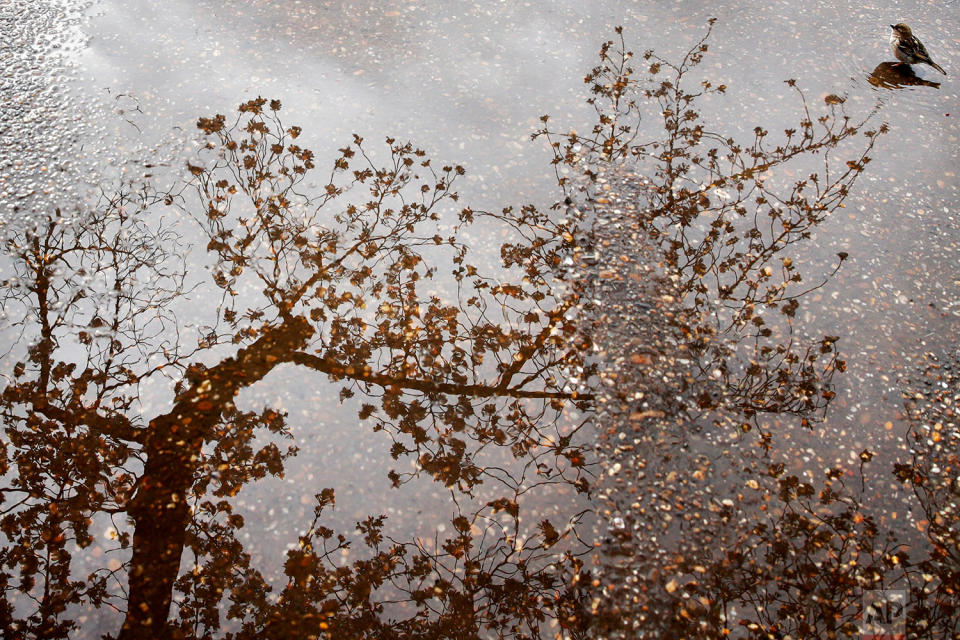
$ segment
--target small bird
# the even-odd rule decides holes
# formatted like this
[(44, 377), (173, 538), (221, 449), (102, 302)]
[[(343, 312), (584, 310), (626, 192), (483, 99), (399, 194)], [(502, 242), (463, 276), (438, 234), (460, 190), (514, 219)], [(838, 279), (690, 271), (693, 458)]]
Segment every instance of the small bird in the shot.
[(922, 42), (913, 34), (909, 26), (903, 23), (899, 23), (895, 25), (890, 25), (892, 30), (890, 41), (894, 55), (901, 62), (912, 65), (922, 63), (928, 64), (945, 75), (945, 70), (933, 61)]

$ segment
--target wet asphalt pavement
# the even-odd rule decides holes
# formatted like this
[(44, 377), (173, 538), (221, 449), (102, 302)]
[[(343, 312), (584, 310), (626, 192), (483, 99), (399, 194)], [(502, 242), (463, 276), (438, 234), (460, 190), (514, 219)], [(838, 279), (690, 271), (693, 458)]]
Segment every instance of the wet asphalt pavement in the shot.
[[(931, 515), (892, 471), (919, 451), (908, 434), (926, 429), (942, 492), (956, 496), (956, 347), (960, 333), (960, 128), (958, 20), (954, 4), (915, 3), (864, 7), (851, 3), (758, 3), (709, 7), (719, 18), (703, 78), (730, 85), (729, 93), (704, 100), (703, 115), (732, 135), (749, 134), (756, 122), (776, 132), (796, 122), (799, 107), (782, 82), (796, 76), (815, 105), (838, 93), (857, 117), (875, 111), (873, 125), (890, 124), (848, 200), (791, 259), (825, 283), (805, 297), (788, 331), (800, 336), (836, 335), (847, 369), (831, 379), (832, 401), (822, 420), (803, 426), (793, 415), (746, 422), (691, 346), (714, 339), (709, 309), (690, 310), (669, 267), (638, 221), (645, 185), (632, 166), (607, 168), (591, 193), (577, 203), (593, 221), (593, 237), (577, 265), (586, 293), (583, 331), (593, 338), (599, 370), (593, 420), (599, 439), (596, 546), (587, 568), (595, 571), (589, 609), (605, 633), (631, 638), (669, 618), (706, 619), (716, 601), (689, 585), (713, 574), (714, 549), (736, 547), (739, 522), (757, 516), (767, 469), (777, 464), (820, 487), (825, 469), (841, 466), (852, 479), (861, 472), (863, 451), (871, 452), (862, 498), (883, 526), (922, 549)], [(282, 98), (290, 116), (328, 156), (356, 129), (369, 136), (400, 134), (467, 165), (469, 202), (496, 209), (507, 201), (533, 201), (545, 209), (559, 197), (542, 148), (526, 140), (543, 112), (582, 132), (591, 125), (582, 79), (614, 25), (625, 24), (630, 46), (677, 56), (703, 33), (708, 9), (697, 3), (605, 3), (585, 12), (575, 2), (548, 7), (476, 5), (450, 15), (437, 3), (307, 3), (117, 4), (0, 0), (2, 74), (0, 112), (0, 219), (17, 226), (35, 215), (93, 200), (103, 185), (158, 172), (167, 179), (197, 147), (193, 122), (258, 94)], [(391, 457), (374, 436), (356, 433), (356, 406), (339, 404), (289, 372), (281, 372), (249, 400), (275, 399), (306, 425), (321, 415), (335, 438), (301, 437), (302, 463), (286, 478), (245, 499), (256, 558), (273, 564), (309, 515), (313, 486), (353, 473), (335, 517), (347, 528), (373, 503), (416, 529), (447, 510), (444, 491), (428, 483), (398, 498), (383, 477)], [(889, 56), (886, 24), (909, 19), (948, 74), (903, 75), (880, 66)], [(495, 257), (500, 238), (479, 233), (468, 240)], [(165, 390), (146, 390), (143, 405), (163, 404)], [(819, 158), (780, 179), (793, 180), (820, 166)], [(938, 508), (949, 532), (956, 509), (948, 503)], [(838, 253), (846, 254), (842, 268), (832, 274)]]

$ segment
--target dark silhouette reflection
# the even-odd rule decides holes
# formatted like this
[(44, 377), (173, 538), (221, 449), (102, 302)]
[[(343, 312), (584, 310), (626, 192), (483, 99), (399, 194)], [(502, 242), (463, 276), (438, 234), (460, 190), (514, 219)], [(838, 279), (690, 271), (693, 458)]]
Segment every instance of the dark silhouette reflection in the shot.
[[(555, 151), (555, 164), (582, 168), (588, 177), (594, 176), (589, 163), (623, 161), (645, 179), (637, 183), (640, 223), (676, 277), (684, 305), (707, 320), (690, 333), (701, 337), (689, 341), (707, 377), (719, 373), (722, 397), (751, 419), (764, 413), (801, 415), (808, 421), (822, 415), (833, 394), (830, 380), (845, 364), (837, 357), (836, 335), (807, 341), (793, 335), (793, 322), (801, 297), (825, 284), (828, 273), (807, 284), (789, 253), (843, 203), (868, 161), (878, 131), (863, 130), (865, 122), (855, 123), (843, 110), (843, 98), (826, 96), (826, 112), (816, 117), (793, 79), (786, 83), (797, 92), (799, 122), (777, 142), (759, 125), (746, 143), (707, 127), (697, 110), (697, 101), (707, 95), (725, 93), (726, 87), (705, 81), (693, 91), (686, 88), (685, 78), (707, 52), (706, 36), (676, 65), (647, 50), (642, 57), (649, 70), (647, 79), (636, 76), (621, 33), (618, 50), (610, 40), (600, 51), (601, 63), (586, 77), (599, 118), (590, 135), (558, 134), (546, 126), (536, 134), (547, 138)], [(776, 173), (818, 153), (829, 159), (831, 151), (849, 145), (859, 132), (867, 141), (847, 163), (828, 163), (823, 172), (787, 180)], [(646, 99), (662, 118), (663, 138), (639, 141), (641, 106)], [(703, 395), (704, 408), (713, 406), (712, 393)], [(847, 255), (841, 253), (830, 271), (835, 271)]]
[(881, 62), (868, 77), (868, 81), (875, 87), (889, 89), (896, 89), (908, 86), (928, 86), (936, 88), (940, 88), (940, 83), (924, 79), (916, 75), (911, 66), (903, 63)]
[[(337, 157), (318, 195), (305, 185), (316, 174), (313, 154), (296, 142), (301, 130), (281, 123), (279, 102), (256, 99), (242, 105), (232, 125), (221, 115), (198, 121), (208, 142), (185, 183), (171, 192), (129, 187), (93, 210), (6, 229), (5, 246), (14, 275), (3, 282), (3, 306), (26, 348), (7, 355), (15, 360), (0, 399), (4, 422), (1, 581), (6, 604), (0, 611), (5, 637), (81, 636), (94, 608), (122, 613), (117, 638), (214, 637), (226, 621), (236, 637), (535, 637), (548, 619), (575, 634), (585, 623), (573, 578), (579, 565), (574, 513), (526, 525), (521, 497), (539, 483), (565, 483), (578, 493), (588, 491), (587, 459), (577, 425), (557, 426), (562, 414), (591, 400), (568, 389), (567, 375), (589, 373), (581, 354), (587, 346), (570, 320), (578, 296), (551, 289), (552, 248), (565, 242), (547, 218), (528, 208), (491, 214), (463, 209), (455, 233), (443, 238), (436, 225), (442, 208), (458, 200), (452, 184), (465, 172), (459, 166), (434, 167), (421, 150), (389, 139), (386, 165), (374, 164), (358, 136)], [(287, 585), (275, 592), (240, 541), (244, 518), (229, 499), (257, 478), (280, 474), (296, 447), (282, 447), (294, 429), (281, 410), (242, 411), (234, 399), (283, 364), (322, 374), (341, 388), (341, 397), (364, 394), (360, 417), (393, 436), (392, 457), (417, 461), (414, 474), (391, 473), (395, 486), (420, 473), (432, 477), (454, 495), (448, 536), (433, 546), (389, 536), (382, 514), (358, 523), (362, 538), (353, 540), (324, 526), (323, 511), (334, 503), (333, 488), (317, 491), (316, 516), (282, 566)], [(479, 217), (515, 227), (517, 241), (503, 250), (517, 277), (493, 281), (471, 264), (456, 232)], [(185, 245), (168, 218), (174, 210), (206, 235), (206, 270), (187, 270)], [(173, 400), (149, 414), (139, 392), (147, 383), (170, 380)], [(453, 299), (421, 293), (444, 265), (452, 271)], [(475, 508), (461, 506), (480, 484), (494, 485), (496, 497)], [(103, 550), (90, 528), (111, 522), (115, 548)], [(487, 470), (481, 453), (501, 448), (513, 464)], [(110, 558), (102, 567), (82, 575), (74, 559)], [(337, 552), (353, 544), (366, 549), (346, 565)], [(180, 573), (185, 551), (195, 560), (193, 569)]]
[[(875, 504), (867, 469), (875, 463), (872, 451), (860, 451), (859, 464), (830, 468), (816, 476), (788, 471), (786, 464), (738, 458), (734, 499), (695, 494), (684, 480), (658, 487), (657, 506), (673, 506), (674, 521), (646, 521), (628, 514), (625, 531), (641, 531), (636, 537), (621, 533), (607, 542), (606, 562), (617, 569), (603, 579), (620, 596), (596, 611), (595, 628), (612, 637), (636, 637), (624, 621), (640, 623), (639, 628), (655, 637), (744, 638), (794, 637), (799, 638), (859, 637), (863, 629), (867, 593), (897, 591), (905, 596), (899, 637), (947, 640), (960, 634), (960, 516), (957, 512), (957, 462), (960, 457), (960, 427), (955, 409), (960, 396), (960, 352), (937, 358), (927, 353), (927, 362), (902, 383), (910, 458), (893, 466), (894, 477), (903, 487), (914, 517), (909, 527), (898, 525), (902, 503)], [(691, 457), (694, 474), (706, 474), (706, 482), (723, 482), (726, 474), (710, 474), (718, 459)], [(647, 470), (662, 478), (670, 467), (666, 464)], [(612, 562), (623, 553), (632, 560), (625, 568)], [(648, 501), (633, 497), (644, 508)]]
[(919, 525), (929, 545), (918, 553), (903, 553), (902, 561), (898, 565), (903, 575), (900, 588), (908, 590), (910, 607), (907, 614), (908, 637), (955, 638), (960, 636), (960, 511), (957, 507), (960, 500), (960, 422), (957, 409), (960, 404), (960, 350), (939, 357), (925, 353), (923, 366), (916, 369), (901, 385), (909, 428), (907, 442), (912, 458), (895, 466), (894, 476), (914, 494), (920, 516)]
[[(707, 51), (706, 36), (677, 65), (646, 51), (647, 82), (630, 69), (631, 53), (609, 41), (587, 79), (599, 120), (588, 136), (542, 132), (554, 149), (560, 184), (569, 189), (561, 164), (596, 177), (595, 163), (625, 160), (642, 169), (637, 222), (664, 259), (677, 306), (667, 329), (689, 357), (689, 368), (670, 380), (655, 366), (638, 374), (654, 405), (634, 414), (658, 422), (637, 430), (626, 460), (642, 460), (646, 483), (628, 492), (624, 523), (599, 549), (598, 571), (586, 566), (579, 511), (529, 522), (524, 496), (538, 484), (555, 484), (571, 496), (592, 491), (583, 424), (563, 416), (591, 409), (592, 396), (571, 390), (598, 370), (586, 356), (591, 345), (575, 318), (585, 280), (555, 286), (552, 277), (591, 232), (576, 219), (525, 207), (488, 213), (461, 208), (453, 232), (440, 232), (439, 215), (453, 206), (460, 166), (435, 167), (420, 149), (388, 139), (387, 162), (375, 163), (358, 136), (318, 179), (313, 154), (297, 142), (302, 130), (281, 122), (279, 102), (258, 99), (242, 104), (234, 121), (220, 115), (198, 121), (208, 145), (188, 167), (190, 178), (171, 192), (129, 186), (92, 210), (9, 227), (3, 236), (10, 272), (0, 288), (9, 331), (18, 336), (2, 393), (1, 629), (5, 638), (83, 637), (91, 617), (117, 612), (116, 638), (329, 638), (838, 637), (855, 632), (864, 589), (906, 588), (916, 604), (908, 623), (916, 638), (957, 634), (956, 403), (957, 376), (936, 365), (911, 384), (938, 383), (926, 396), (908, 392), (913, 458), (894, 469), (925, 513), (924, 546), (909, 550), (868, 511), (862, 471), (874, 455), (862, 451), (859, 468), (808, 472), (761, 455), (731, 458), (728, 435), (760, 431), (759, 450), (773, 449), (763, 415), (792, 416), (809, 425), (822, 416), (833, 396), (832, 377), (844, 367), (833, 335), (805, 339), (794, 327), (801, 297), (823, 285), (846, 255), (808, 284), (790, 255), (848, 196), (879, 133), (849, 119), (836, 95), (817, 116), (798, 90), (798, 123), (776, 142), (759, 126), (746, 144), (706, 127), (695, 107), (701, 95), (726, 91), (706, 81), (690, 91), (687, 76)], [(451, 494), (447, 533), (429, 541), (396, 534), (382, 514), (368, 514), (352, 532), (334, 531), (328, 520), (337, 488), (316, 487), (314, 513), (279, 568), (258, 566), (244, 543), (245, 516), (232, 498), (257, 479), (283, 474), (298, 426), (278, 407), (242, 410), (235, 399), (283, 365), (326, 377), (345, 397), (358, 396), (360, 421), (389, 436), (397, 469), (384, 471), (397, 489), (421, 475)], [(478, 220), (513, 232), (500, 253), (506, 270), (493, 278), (471, 263), (457, 232)], [(662, 117), (663, 136), (642, 142), (637, 122), (646, 99)], [(201, 267), (188, 269), (184, 227), (203, 236)], [(721, 432), (722, 446), (691, 445), (694, 424)], [(779, 173), (810, 156), (826, 162), (823, 172)], [(147, 385), (169, 383), (168, 401), (143, 397)], [(434, 281), (446, 269), (453, 275), (446, 299)], [(622, 372), (620, 398), (635, 396), (628, 372)], [(111, 547), (95, 534), (109, 524)]]
[[(956, 384), (943, 384), (938, 414), (914, 412), (910, 449), (915, 460), (897, 467), (897, 477), (912, 487), (925, 516), (926, 543), (886, 516), (892, 504), (871, 502), (866, 471), (875, 454), (865, 449), (851, 468), (810, 469), (790, 443), (791, 432), (778, 433), (765, 425), (794, 419), (807, 426), (822, 417), (834, 394), (831, 379), (845, 367), (837, 352), (838, 335), (803, 340), (797, 314), (803, 296), (821, 287), (846, 258), (844, 252), (812, 282), (800, 274), (794, 251), (847, 199), (883, 127), (868, 131), (870, 116), (857, 122), (844, 112), (844, 99), (830, 94), (818, 115), (797, 88), (798, 124), (773, 137), (761, 126), (746, 143), (709, 127), (698, 112), (701, 97), (727, 90), (692, 72), (708, 51), (708, 34), (677, 64), (646, 51), (641, 58), (647, 74), (638, 74), (622, 37), (601, 47), (601, 62), (586, 78), (599, 119), (587, 136), (551, 130), (548, 117), (539, 135), (549, 139), (557, 165), (591, 180), (617, 175), (615, 163), (636, 177), (629, 186), (613, 184), (628, 212), (618, 233), (645, 232), (665, 270), (663, 292), (678, 301), (658, 339), (634, 367), (615, 368), (617, 390), (607, 402), (621, 402), (617, 436), (608, 449), (620, 478), (600, 484), (607, 511), (616, 515), (595, 559), (597, 595), (591, 606), (595, 636), (622, 638), (825, 638), (858, 636), (865, 612), (864, 592), (892, 588), (910, 592), (908, 637), (951, 638), (957, 634), (956, 417)], [(661, 115), (662, 137), (640, 138), (640, 115)], [(678, 343), (680, 356), (655, 353), (656, 346)], [(572, 195), (582, 186), (557, 175)], [(753, 442), (737, 434), (759, 429), (760, 437)]]

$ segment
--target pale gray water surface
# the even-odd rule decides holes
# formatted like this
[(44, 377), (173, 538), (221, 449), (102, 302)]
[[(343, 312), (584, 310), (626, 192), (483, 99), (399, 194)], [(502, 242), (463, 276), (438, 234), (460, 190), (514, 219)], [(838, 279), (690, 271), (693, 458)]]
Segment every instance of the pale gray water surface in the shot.
[[(595, 63), (598, 46), (621, 24), (628, 47), (674, 59), (702, 36), (708, 17), (718, 18), (700, 74), (729, 89), (705, 104), (704, 117), (725, 133), (750, 132), (757, 123), (775, 133), (797, 120), (798, 101), (783, 81), (794, 77), (812, 105), (832, 93), (843, 97), (850, 113), (890, 125), (845, 207), (821, 226), (798, 257), (814, 271), (828, 271), (837, 251), (850, 254), (840, 273), (804, 301), (796, 321), (803, 334), (836, 333), (850, 370), (836, 380), (840, 392), (808, 455), (824, 464), (849, 463), (867, 446), (891, 461), (900, 451), (898, 377), (923, 351), (955, 350), (960, 329), (960, 143), (960, 18), (958, 2), (717, 2), (477, 2), (406, 1), (372, 2), (171, 0), (167, 2), (100, 0), (87, 7), (73, 2), (1, 0), (4, 48), (0, 212), (7, 221), (79, 197), (105, 176), (135, 175), (155, 156), (177, 167), (194, 148), (196, 118), (232, 112), (239, 103), (257, 96), (282, 100), (284, 123), (303, 126), (305, 144), (316, 151), (321, 166), (357, 132), (373, 144), (388, 136), (411, 140), (440, 162), (463, 164), (469, 173), (459, 189), (464, 202), (482, 210), (531, 202), (545, 209), (559, 198), (544, 142), (528, 140), (545, 113), (561, 128), (587, 129), (593, 120), (582, 78)], [(276, 563), (310, 517), (310, 496), (324, 486), (337, 486), (336, 524), (348, 527), (364, 513), (385, 512), (426, 535), (449, 511), (444, 488), (425, 480), (420, 491), (392, 491), (385, 477), (389, 443), (356, 423), (356, 406), (331, 398), (320, 375), (315, 382), (295, 372), (279, 371), (244, 398), (254, 406), (269, 402), (290, 411), (301, 452), (289, 465), (286, 480), (263, 481), (242, 494), (252, 553), (268, 565)], [(940, 86), (876, 87), (868, 79), (875, 66), (892, 58), (887, 42), (890, 23), (908, 21), (949, 76), (924, 66), (916, 73)], [(471, 237), (478, 251), (496, 250), (499, 238)], [(299, 426), (323, 423), (322, 437)]]

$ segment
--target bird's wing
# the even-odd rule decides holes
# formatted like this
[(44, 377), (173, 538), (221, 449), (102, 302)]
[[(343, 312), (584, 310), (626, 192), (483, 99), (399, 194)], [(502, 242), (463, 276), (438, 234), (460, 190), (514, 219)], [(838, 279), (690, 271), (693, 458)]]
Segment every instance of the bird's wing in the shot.
[(920, 61), (928, 63), (932, 63), (932, 60), (924, 45), (916, 38), (914, 37), (910, 39), (915, 48), (914, 54)]

